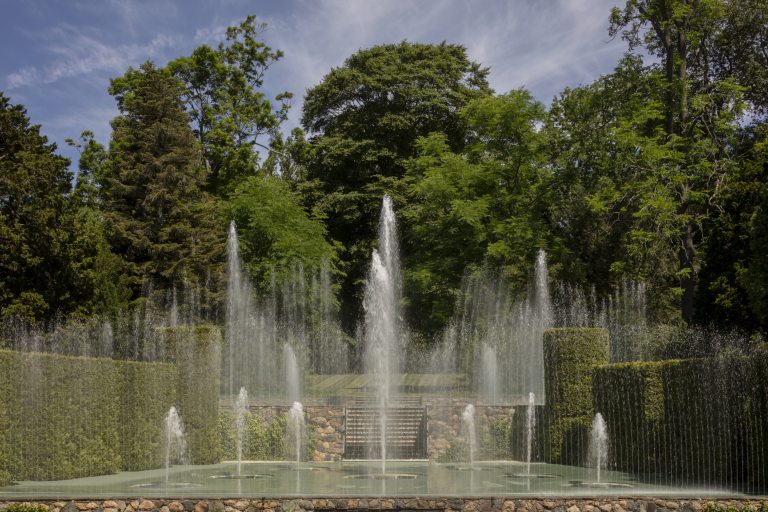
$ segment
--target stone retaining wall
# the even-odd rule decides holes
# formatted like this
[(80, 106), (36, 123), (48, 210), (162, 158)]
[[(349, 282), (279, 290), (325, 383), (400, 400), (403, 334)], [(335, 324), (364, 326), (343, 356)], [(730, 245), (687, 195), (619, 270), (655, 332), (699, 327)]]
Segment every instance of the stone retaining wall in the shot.
[(432, 497), (408, 498), (369, 497), (365, 498), (277, 498), (206, 500), (196, 499), (155, 499), (48, 501), (0, 501), (0, 512), (15, 502), (27, 505), (41, 505), (50, 512), (262, 512), (344, 511), (376, 510), (442, 512), (460, 511), (465, 512), (626, 512), (700, 512), (713, 505), (739, 510), (751, 509), (758, 510), (761, 506), (768, 507), (766, 502), (755, 499), (674, 499), (634, 498), (574, 499), (542, 498), (436, 498)]
[[(462, 435), (462, 413), (468, 402), (464, 399), (456, 398), (425, 400), (427, 415), (427, 450), (428, 458), (435, 459), (444, 453), (449, 448), (450, 443)], [(341, 460), (344, 446), (344, 405), (325, 406), (321, 405), (310, 405), (304, 407), (307, 425), (315, 430), (317, 442), (313, 456), (314, 462)], [(510, 406), (479, 406), (475, 406), (477, 431), (480, 435), (490, 422), (502, 419), (511, 419), (514, 408)], [(288, 411), (288, 406), (250, 406), (251, 413), (260, 417), (268, 425), (275, 417)]]

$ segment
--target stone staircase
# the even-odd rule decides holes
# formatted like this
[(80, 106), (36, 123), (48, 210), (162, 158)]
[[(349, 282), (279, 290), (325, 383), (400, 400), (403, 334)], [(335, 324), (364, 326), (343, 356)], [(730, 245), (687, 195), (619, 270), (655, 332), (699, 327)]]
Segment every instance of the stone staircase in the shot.
[[(386, 412), (387, 459), (427, 459), (426, 444), (427, 433), (426, 422), (426, 408), (422, 405), (420, 397), (400, 397), (392, 401)], [(343, 459), (373, 459), (380, 458), (381, 427), (380, 422), (380, 411), (375, 398), (357, 397), (353, 406), (345, 407), (345, 431)]]

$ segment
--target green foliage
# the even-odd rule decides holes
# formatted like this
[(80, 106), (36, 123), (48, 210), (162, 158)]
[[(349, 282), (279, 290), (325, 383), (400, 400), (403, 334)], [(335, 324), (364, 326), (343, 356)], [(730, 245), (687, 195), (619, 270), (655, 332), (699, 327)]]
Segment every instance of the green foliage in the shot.
[(0, 470), (0, 487), (2, 487), (10, 485), (12, 481), (10, 473), (6, 471), (2, 470)]
[(616, 469), (645, 475), (662, 474), (688, 482), (710, 483), (728, 481), (763, 489), (766, 483), (764, 469), (768, 463), (768, 446), (764, 427), (768, 413), (768, 352), (759, 351), (750, 356), (735, 355), (712, 359), (673, 360), (643, 363), (629, 363), (606, 365), (595, 370), (593, 384), (595, 407), (605, 418), (611, 443), (611, 463)]
[(119, 470), (137, 470), (159, 467), (161, 463), (162, 420), (175, 397), (176, 367), (161, 363), (145, 363), (0, 350), (0, 471), (6, 471), (13, 480), (58, 480), (113, 473)]
[(526, 90), (516, 90), (504, 95), (474, 99), (460, 113), (469, 130), (467, 147), (461, 155), (452, 151), (445, 134), (435, 133), (417, 140), (417, 156), (409, 162), (405, 180), (407, 200), (403, 208), (405, 249), (407, 267), (404, 275), (412, 324), (428, 332), (434, 332), (443, 327), (451, 315), (462, 277), (466, 269), (479, 266), (484, 260), (502, 267), (505, 275), (517, 286), (527, 282), (535, 249), (546, 246), (546, 211), (541, 200), (541, 148), (543, 137), (536, 128), (544, 116), (544, 109)]
[(3, 509), (6, 512), (48, 512), (49, 508), (47, 506), (38, 504), (12, 503)]
[(609, 343), (607, 330), (596, 328), (559, 328), (545, 330), (543, 343), (544, 349), (545, 393), (544, 422), (548, 427), (544, 445), (549, 447), (549, 452), (544, 455), (549, 462), (564, 464), (581, 465), (586, 455), (582, 449), (587, 446), (587, 437), (594, 413), (591, 392), (593, 370), (595, 366), (609, 362)]
[[(258, 416), (247, 413), (244, 432), (242, 460), (293, 460), (294, 455), (290, 453), (286, 440), (287, 415), (281, 412), (267, 424)], [(222, 411), (219, 416), (218, 431), (220, 458), (226, 460), (236, 460), (236, 441), (235, 418), (231, 411)], [(306, 451), (302, 456), (302, 460), (311, 460), (318, 438), (316, 433), (309, 425), (306, 430), (303, 445)]]
[(66, 194), (70, 192), (72, 175), (67, 168), (69, 160), (55, 154), (56, 145), (51, 143), (41, 134), (39, 125), (32, 125), (22, 105), (12, 105), (7, 97), (0, 93), (0, 239), (2, 246), (0, 253), (0, 317), (16, 317), (34, 321), (48, 318), (58, 309), (66, 310), (71, 306), (69, 291), (72, 281), (68, 273), (67, 243), (73, 232)]
[(403, 42), (398, 44), (381, 45), (359, 51), (348, 58), (343, 66), (334, 69), (323, 78), (322, 82), (308, 91), (304, 102), (302, 124), (312, 137), (307, 179), (320, 181), (325, 194), (312, 205), (328, 220), (329, 235), (342, 245), (340, 270), (347, 276), (341, 286), (342, 320), (349, 333), (354, 331), (362, 301), (362, 285), (375, 238), (375, 232), (382, 195), (387, 191), (400, 207), (398, 179), (404, 175), (408, 160), (416, 155), (417, 140), (434, 132), (444, 133), (450, 149), (458, 152), (465, 144), (466, 124), (458, 112), (471, 100), (491, 93), (486, 79), (488, 70), (469, 60), (462, 46), (444, 44), (434, 45)]
[(159, 289), (169, 289), (173, 284), (206, 279), (223, 253), (222, 235), (216, 224), (212, 201), (202, 189), (205, 184), (205, 169), (200, 165), (198, 149), (182, 104), (183, 84), (167, 72), (147, 62), (138, 69), (131, 69), (122, 77), (112, 80), (109, 92), (116, 98), (121, 114), (112, 121), (113, 130), (108, 167), (100, 184), (107, 233), (114, 252), (124, 259), (136, 295), (144, 279), (149, 277)]
[(494, 459), (509, 460), (513, 459), (513, 443), (515, 439), (514, 431), (512, 422), (508, 419), (498, 419), (488, 422), (487, 429), (481, 436), (480, 447), (483, 458), (488, 459)]
[(704, 512), (768, 512), (768, 502), (762, 501), (757, 505), (748, 504), (742, 507), (738, 507), (734, 505), (729, 505), (711, 502), (704, 505)]
[(302, 206), (296, 193), (292, 192), (287, 181), (275, 176), (255, 176), (247, 179), (237, 187), (223, 207), (226, 217), (235, 221), (241, 243), (241, 257), (257, 283), (269, 284), (274, 271), (280, 276), (291, 271), (297, 262), (302, 262), (306, 270), (319, 269), (324, 260), (334, 262), (336, 249), (327, 239), (326, 228), (320, 219), (308, 213)]
[(463, 462), (469, 462), (469, 448), (466, 442), (462, 439), (455, 439), (451, 441), (446, 450), (436, 457), (436, 462), (440, 463)]
[(216, 435), (218, 422), (219, 376), (221, 357), (221, 333), (219, 329), (207, 326), (165, 328), (160, 330), (166, 349), (166, 360), (175, 364), (177, 368), (177, 400), (175, 404), (184, 424), (191, 464), (210, 464), (218, 461), (220, 449), (217, 444)]
[(223, 195), (230, 191), (246, 177), (252, 174), (259, 161), (255, 146), (267, 147), (260, 140), (267, 135), (275, 136), (280, 123), (286, 119), (291, 95), (285, 91), (274, 98), (281, 104), (276, 109), (261, 90), (267, 69), (281, 58), (283, 53), (268, 46), (259, 38), (266, 29), (266, 24), (257, 22), (255, 16), (248, 16), (241, 24), (227, 28), (226, 39), (214, 49), (206, 45), (196, 48), (190, 56), (178, 58), (168, 63), (168, 69), (185, 84), (185, 89), (182, 95), (186, 108), (190, 115), (191, 127), (202, 151), (206, 165), (208, 190)]
[(768, 292), (768, 273), (758, 269), (765, 265), (763, 256), (767, 250), (765, 226), (768, 221), (764, 213), (768, 204), (768, 170), (765, 145), (767, 131), (765, 124), (757, 124), (741, 132), (741, 138), (737, 152), (739, 156), (721, 198), (722, 209), (713, 223), (709, 234), (702, 247), (702, 263), (698, 293), (697, 320), (705, 324), (716, 318), (719, 325), (737, 326), (743, 329), (752, 329), (760, 325), (768, 325), (768, 301), (764, 298)]

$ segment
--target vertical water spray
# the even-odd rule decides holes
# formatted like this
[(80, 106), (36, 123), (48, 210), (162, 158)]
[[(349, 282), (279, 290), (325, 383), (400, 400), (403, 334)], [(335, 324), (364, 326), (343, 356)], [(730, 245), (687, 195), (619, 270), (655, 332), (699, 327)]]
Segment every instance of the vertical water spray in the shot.
[(229, 228), (227, 243), (228, 281), (227, 295), (226, 332), (228, 392), (230, 396), (234, 395), (236, 383), (236, 357), (243, 357), (238, 352), (247, 326), (248, 310), (247, 306), (248, 302), (247, 289), (244, 285), (239, 256), (239, 245), (235, 222), (231, 221)]
[(301, 375), (296, 354), (291, 345), (286, 343), (283, 347), (284, 368), (286, 399), (287, 403), (294, 403), (299, 402), (300, 398), (301, 380)]
[(601, 414), (597, 413), (593, 419), (588, 450), (588, 461), (596, 468), (596, 482), (600, 484), (601, 476), (601, 469), (607, 465), (608, 447), (608, 441), (607, 426)]
[(489, 405), (498, 403), (498, 360), (495, 348), (483, 342), (481, 352), (481, 362), (480, 375), (481, 379), (480, 388), (480, 394), (485, 404)]
[(475, 420), (475, 409), (472, 404), (468, 404), (465, 408), (462, 414), (462, 420), (466, 435), (466, 439), (468, 447), (470, 467), (474, 465), (477, 449), (477, 440)]
[(245, 427), (246, 415), (248, 411), (248, 395), (246, 389), (242, 387), (239, 393), (236, 404), (236, 418), (235, 422), (236, 430), (237, 470), (237, 475), (240, 476), (241, 474), (242, 452)]
[(364, 300), (365, 318), (365, 357), (366, 371), (371, 377), (374, 384), (379, 410), (380, 449), (383, 473), (386, 469), (387, 439), (387, 410), (390, 405), (394, 376), (399, 370), (398, 352), (401, 344), (402, 332), (402, 321), (399, 308), (401, 296), (401, 279), (399, 262), (396, 221), (390, 197), (384, 195), (379, 224), (379, 247), (373, 251), (369, 273), (366, 283)]
[(545, 329), (553, 325), (553, 309), (549, 289), (549, 279), (546, 254), (544, 250), (539, 250), (534, 268), (534, 275), (535, 285), (533, 298), (534, 326), (531, 333), (530, 348), (527, 353), (528, 357), (528, 365), (530, 378), (529, 382), (533, 391), (541, 404), (545, 402), (544, 373), (543, 335)]
[(182, 463), (186, 463), (186, 446), (183, 428), (181, 420), (176, 408), (172, 406), (166, 416), (164, 421), (165, 445), (165, 482), (168, 483), (169, 479), (169, 471), (172, 460), (176, 460)]
[(532, 391), (529, 395), (528, 403), (526, 413), (526, 474), (531, 476), (531, 465), (532, 453), (533, 437), (535, 426), (535, 395)]
[(297, 401), (292, 404), (292, 408), (289, 410), (288, 427), (287, 425), (289, 437), (293, 442), (293, 447), (296, 465), (297, 470), (300, 466), (302, 451), (302, 446), (303, 434), (305, 426), (305, 421), (303, 407), (301, 403)]

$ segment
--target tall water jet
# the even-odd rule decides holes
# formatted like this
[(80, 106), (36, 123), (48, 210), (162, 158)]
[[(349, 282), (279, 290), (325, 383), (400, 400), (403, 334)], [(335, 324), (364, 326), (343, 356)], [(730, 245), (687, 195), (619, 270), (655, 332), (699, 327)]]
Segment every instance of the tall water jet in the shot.
[(236, 417), (235, 421), (236, 431), (236, 443), (237, 465), (237, 475), (241, 476), (242, 451), (246, 417), (248, 410), (248, 395), (246, 389), (242, 387), (239, 393), (236, 404)]
[(596, 470), (596, 482), (600, 484), (601, 476), (601, 469), (607, 465), (608, 447), (608, 437), (606, 424), (601, 414), (597, 413), (594, 417), (591, 430), (588, 451), (588, 461), (593, 465)]
[(169, 481), (169, 474), (171, 462), (175, 460), (181, 463), (186, 463), (186, 445), (182, 423), (176, 408), (172, 406), (166, 416), (164, 421), (165, 447), (165, 479), (166, 485)]
[(481, 383), (480, 384), (480, 395), (485, 404), (498, 404), (498, 360), (495, 349), (487, 343), (483, 343), (481, 348), (480, 365), (481, 365), (480, 372)]
[(528, 403), (526, 413), (526, 474), (531, 476), (531, 463), (532, 453), (533, 437), (535, 426), (535, 395), (532, 391), (529, 395)]
[(470, 467), (473, 467), (475, 461), (477, 449), (477, 440), (475, 420), (475, 409), (472, 404), (468, 404), (465, 408), (462, 414), (462, 419), (463, 425), (466, 435), (466, 439), (468, 447)]
[(230, 396), (234, 395), (240, 380), (240, 376), (238, 370), (238, 360), (246, 356), (242, 352), (248, 325), (250, 296), (248, 287), (241, 270), (241, 265), (239, 255), (239, 244), (234, 219), (230, 224), (228, 233), (227, 246), (228, 279), (226, 320), (227, 374), (227, 390)]
[(296, 354), (291, 345), (287, 343), (283, 346), (284, 364), (285, 386), (287, 403), (296, 403), (300, 401), (301, 378), (299, 366)]
[(302, 448), (303, 434), (305, 427), (305, 421), (303, 407), (300, 402), (294, 402), (289, 412), (288, 423), (288, 430), (289, 438), (292, 438), (295, 455), (296, 468), (299, 469), (302, 456)]
[(402, 331), (402, 320), (399, 307), (401, 296), (401, 278), (399, 260), (396, 221), (390, 197), (385, 195), (383, 199), (379, 225), (379, 247), (373, 251), (370, 268), (366, 283), (364, 300), (365, 320), (365, 359), (366, 371), (372, 379), (379, 408), (380, 448), (382, 474), (386, 469), (387, 443), (387, 410), (390, 405), (393, 388), (393, 376), (399, 372), (398, 352), (401, 345)]

